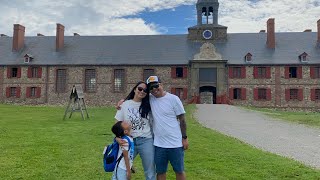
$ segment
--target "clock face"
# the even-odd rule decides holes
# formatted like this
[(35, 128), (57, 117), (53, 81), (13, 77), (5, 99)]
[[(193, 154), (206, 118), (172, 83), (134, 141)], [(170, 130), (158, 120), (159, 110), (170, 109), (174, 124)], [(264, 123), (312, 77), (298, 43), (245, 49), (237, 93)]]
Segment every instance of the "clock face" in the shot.
[(212, 31), (208, 30), (204, 30), (206, 31), (203, 31), (203, 37), (206, 39), (211, 39), (212, 37), (212, 33), (213, 35)]

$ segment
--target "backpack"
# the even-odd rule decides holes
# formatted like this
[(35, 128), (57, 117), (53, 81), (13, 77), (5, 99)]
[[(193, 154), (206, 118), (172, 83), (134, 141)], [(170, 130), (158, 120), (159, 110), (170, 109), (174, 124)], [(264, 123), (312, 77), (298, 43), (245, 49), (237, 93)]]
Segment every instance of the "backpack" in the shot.
[[(119, 145), (117, 141), (114, 139), (113, 143), (112, 143), (105, 147), (104, 151), (103, 152), (103, 158), (104, 170), (107, 172), (113, 172), (116, 167), (116, 164), (118, 168), (119, 163), (123, 156), (123, 154), (117, 159), (119, 149)], [(131, 146), (130, 140), (127, 136), (123, 136), (122, 139), (126, 139), (128, 142), (129, 146), (128, 150), (130, 150)]]

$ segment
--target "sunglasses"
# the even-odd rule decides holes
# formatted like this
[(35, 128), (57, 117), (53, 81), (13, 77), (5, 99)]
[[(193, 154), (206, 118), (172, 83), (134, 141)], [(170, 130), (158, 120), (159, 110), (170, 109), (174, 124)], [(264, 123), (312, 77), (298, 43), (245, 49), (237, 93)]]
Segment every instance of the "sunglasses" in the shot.
[(150, 86), (150, 90), (154, 89), (152, 88), (157, 88), (155, 89), (159, 88), (159, 84), (155, 84)]
[(141, 88), (143, 87), (140, 87), (136, 88), (140, 91), (142, 91), (146, 93), (147, 93), (147, 89)]

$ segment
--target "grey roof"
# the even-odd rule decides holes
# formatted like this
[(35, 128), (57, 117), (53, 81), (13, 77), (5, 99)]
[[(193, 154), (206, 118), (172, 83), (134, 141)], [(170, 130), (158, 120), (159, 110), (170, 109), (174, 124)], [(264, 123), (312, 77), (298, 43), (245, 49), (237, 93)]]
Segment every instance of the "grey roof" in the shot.
[[(26, 65), (32, 64), (37, 65), (177, 65), (188, 64), (193, 58), (195, 54), (199, 52), (201, 43), (187, 40), (187, 35), (142, 35), (138, 36), (65, 36), (64, 49), (60, 52), (55, 51), (55, 36), (37, 36), (25, 38), (25, 47), (19, 52), (12, 52), (12, 37), (0, 37), (0, 65)], [(275, 50), (266, 48), (266, 33), (242, 33), (228, 34), (228, 40), (225, 42), (216, 42), (215, 45), (217, 50), (229, 64), (245, 64), (244, 57), (248, 52), (252, 54), (253, 62), (250, 64), (301, 64), (298, 57), (301, 53), (306, 52), (309, 56), (309, 64), (320, 64), (320, 47), (316, 44), (317, 36), (316, 32), (298, 32), (296, 33), (276, 33), (276, 46)], [(34, 59), (31, 63), (25, 64), (23, 56), (31, 53)]]

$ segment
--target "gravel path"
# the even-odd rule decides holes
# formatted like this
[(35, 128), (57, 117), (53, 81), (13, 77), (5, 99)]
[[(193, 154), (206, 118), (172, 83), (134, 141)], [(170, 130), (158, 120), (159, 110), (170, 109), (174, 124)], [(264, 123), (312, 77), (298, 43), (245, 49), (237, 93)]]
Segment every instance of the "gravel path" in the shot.
[(236, 138), (261, 149), (297, 160), (313, 167), (320, 168), (320, 128), (312, 128), (297, 124), (276, 120), (275, 120), (260, 113), (239, 108), (234, 106), (226, 105), (200, 104), (202, 105), (197, 105), (197, 109), (195, 116), (200, 123), (209, 128), (214, 129), (222, 133)]

